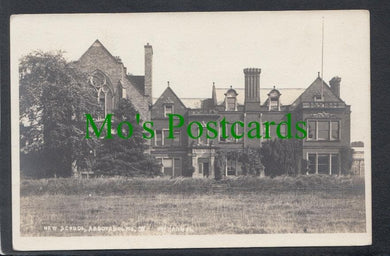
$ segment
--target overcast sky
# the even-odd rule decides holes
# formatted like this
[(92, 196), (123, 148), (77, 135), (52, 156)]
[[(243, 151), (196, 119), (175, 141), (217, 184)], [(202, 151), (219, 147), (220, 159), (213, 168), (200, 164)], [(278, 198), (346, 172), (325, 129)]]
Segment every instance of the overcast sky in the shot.
[[(247, 67), (261, 68), (261, 87), (292, 88), (305, 88), (313, 82), (321, 68), (321, 60), (322, 16), (324, 20), (324, 80), (328, 82), (335, 74), (341, 77), (341, 96), (352, 108), (352, 141), (361, 140), (368, 143), (370, 137), (369, 120), (370, 106), (369, 13), (364, 11), (340, 11), (286, 12), (230, 12), (208, 13), (163, 13), (129, 14), (107, 14), (31, 15), (20, 15), (11, 17), (11, 58), (13, 70), (17, 70), (18, 58), (38, 48), (45, 51), (62, 50), (66, 51), (65, 57), (70, 61), (78, 59), (96, 39), (99, 39), (114, 56), (120, 56), (130, 74), (144, 75), (144, 45), (149, 42), (153, 47), (153, 96), (158, 97), (166, 87), (168, 81), (179, 97), (211, 97), (211, 88), (213, 80), (217, 87), (244, 87), (244, 78), (243, 69)], [(17, 72), (12, 73), (12, 83), (17, 85)]]

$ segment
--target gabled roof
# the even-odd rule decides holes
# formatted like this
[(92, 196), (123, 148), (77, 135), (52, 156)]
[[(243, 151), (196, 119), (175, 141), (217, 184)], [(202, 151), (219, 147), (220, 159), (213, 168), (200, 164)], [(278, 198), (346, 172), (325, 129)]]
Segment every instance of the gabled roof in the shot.
[(101, 49), (111, 58), (116, 62), (119, 63), (121, 63), (118, 59), (113, 56), (106, 48), (97, 38), (94, 43), (89, 47), (79, 59), (79, 62), (86, 54), (94, 49), (100, 48)]
[(161, 103), (174, 103), (173, 96), (185, 109), (186, 107), (186, 106), (181, 100), (169, 86), (168, 86), (161, 95), (153, 104), (154, 105)]
[(333, 93), (328, 84), (319, 77), (317, 77), (309, 87), (293, 102), (293, 105), (296, 105), (302, 102), (313, 102), (315, 96), (321, 96), (321, 95), (323, 91), (323, 101), (326, 102), (345, 102), (342, 100), (337, 96)]

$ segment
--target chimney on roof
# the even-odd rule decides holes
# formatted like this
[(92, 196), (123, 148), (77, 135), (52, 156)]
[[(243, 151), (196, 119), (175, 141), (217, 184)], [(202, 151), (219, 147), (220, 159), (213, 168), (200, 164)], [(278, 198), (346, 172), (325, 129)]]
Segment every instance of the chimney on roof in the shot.
[(247, 68), (243, 70), (245, 75), (245, 104), (246, 106), (251, 105), (260, 105), (260, 77), (261, 69), (259, 68)]
[(341, 78), (337, 76), (336, 76), (332, 78), (329, 82), (331, 90), (337, 97), (340, 97), (340, 86)]
[(152, 102), (152, 63), (153, 51), (152, 46), (148, 43), (144, 46), (145, 50), (145, 67), (144, 86), (144, 95), (148, 97), (149, 97), (149, 101), (150, 105)]

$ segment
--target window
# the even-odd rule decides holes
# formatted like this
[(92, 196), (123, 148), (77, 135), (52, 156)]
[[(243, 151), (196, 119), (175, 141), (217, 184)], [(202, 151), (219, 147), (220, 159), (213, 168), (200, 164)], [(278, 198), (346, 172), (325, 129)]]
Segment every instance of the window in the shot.
[(340, 121), (318, 120), (308, 120), (307, 123), (307, 140), (321, 140), (332, 141), (336, 141), (340, 139), (339, 122)]
[(173, 177), (173, 176), (177, 177), (178, 176), (182, 176), (182, 159), (179, 157), (172, 158), (166, 157), (165, 158), (161, 157), (159, 158), (157, 158), (157, 160), (160, 164), (161, 168), (161, 172), (165, 175)]
[(281, 95), (281, 94), (276, 88), (275, 90), (275, 85), (274, 88), (267, 94), (268, 96), (268, 100), (267, 98), (268, 103), (268, 107), (269, 111), (279, 111), (279, 99)]
[(173, 141), (173, 145), (176, 146), (180, 146), (180, 139), (181, 135), (180, 131), (175, 131), (174, 133), (174, 137), (175, 137)]
[(329, 174), (329, 169), (330, 165), (329, 158), (329, 154), (319, 154), (318, 157), (318, 173), (321, 174)]
[(98, 94), (98, 104), (99, 106), (98, 119), (104, 119), (105, 115), (106, 115), (105, 98), (105, 93), (101, 91), (99, 91)]
[(308, 173), (312, 174), (316, 173), (316, 154), (308, 154)]
[(227, 111), (235, 111), (236, 109), (235, 110), (236, 106), (236, 98), (234, 97), (227, 97)]
[(337, 121), (332, 121), (331, 124), (331, 139), (334, 140), (339, 140), (339, 122)]
[(323, 99), (321, 95), (315, 95), (313, 98), (313, 99), (315, 102), (322, 101), (323, 101)]
[(332, 154), (331, 157), (331, 174), (339, 174), (339, 155), (337, 154)]
[(96, 70), (89, 78), (89, 84), (95, 89), (96, 95), (97, 100), (99, 107), (97, 115), (98, 115), (98, 119), (104, 119), (107, 114), (111, 112), (112, 106), (113, 96), (111, 88), (112, 88), (108, 78), (106, 76), (103, 72)]
[(163, 136), (162, 141), (163, 139), (162, 145), (167, 146), (172, 146), (173, 142), (173, 139), (169, 139), (168, 137), (169, 135), (169, 131), (167, 130), (163, 130), (163, 134), (162, 134)]
[[(231, 135), (231, 125), (227, 124), (226, 126), (225, 135), (228, 137), (226, 138), (225, 139), (222, 135), (222, 128), (223, 127), (219, 126), (219, 140), (220, 142), (229, 143), (233, 143), (237, 140)], [(235, 133), (241, 134), (238, 131), (239, 130), (238, 128), (239, 126), (237, 125), (236, 131), (238, 132)]]
[(316, 140), (316, 121), (309, 121), (307, 122), (308, 128), (308, 133), (307, 131), (308, 137), (308, 139), (315, 140)]
[(331, 175), (339, 174), (339, 154), (335, 153), (309, 153), (308, 156), (308, 173), (311, 174), (317, 173), (320, 174), (333, 174)]
[(318, 140), (329, 140), (329, 122), (327, 121), (319, 121), (317, 122), (318, 128)]
[(173, 105), (165, 105), (164, 108), (164, 116), (167, 117), (169, 113), (170, 114), (173, 114)]
[(156, 146), (160, 146), (164, 145), (162, 143), (162, 131), (160, 130), (156, 130), (155, 144)]
[(225, 103), (224, 101), (225, 107), (225, 111), (236, 111), (237, 109), (237, 95), (238, 95), (236, 91), (230, 85), (230, 89), (225, 93)]
[(277, 111), (279, 110), (278, 105), (278, 100), (271, 100), (270, 102), (270, 106), (269, 110), (272, 111)]
[(169, 134), (169, 130), (163, 130), (163, 132), (162, 145), (167, 146), (179, 146), (180, 144), (180, 137), (181, 135), (180, 131), (175, 131), (174, 133), (174, 137), (176, 138), (172, 139), (168, 138)]
[(169, 176), (173, 176), (173, 159), (171, 158), (163, 158), (162, 162), (163, 168), (163, 172), (164, 174)]

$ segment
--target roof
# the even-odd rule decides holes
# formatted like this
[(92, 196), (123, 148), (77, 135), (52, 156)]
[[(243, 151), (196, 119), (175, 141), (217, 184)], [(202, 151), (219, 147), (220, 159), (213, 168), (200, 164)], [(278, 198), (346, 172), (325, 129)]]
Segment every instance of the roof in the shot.
[[(283, 105), (289, 105), (293, 103), (305, 90), (305, 88), (277, 88), (277, 89), (281, 94), (280, 99), (280, 103)], [(223, 103), (225, 98), (225, 93), (231, 88), (216, 88), (217, 104), (219, 105)], [(245, 100), (245, 89), (243, 88), (234, 88), (234, 90), (238, 93), (237, 98), (237, 103), (243, 105)], [(262, 104), (266, 101), (268, 97), (268, 93), (274, 89), (272, 88), (260, 88), (260, 103)]]
[[(207, 98), (179, 98), (183, 104), (186, 108), (194, 109), (198, 109), (202, 107), (202, 103), (203, 101), (209, 99)], [(153, 100), (153, 104), (155, 104), (159, 98), (160, 97), (154, 97)], [(167, 102), (166, 102), (164, 103), (169, 103)]]
[(181, 98), (181, 100), (186, 107), (189, 108), (194, 109), (201, 108), (202, 106), (202, 101), (206, 100), (208, 98)]
[(157, 98), (153, 98), (153, 104), (154, 106), (157, 102), (168, 103), (174, 103), (173, 99), (169, 96), (171, 96), (177, 99), (185, 108), (187, 106), (183, 103), (182, 99), (178, 97), (174, 91), (168, 86), (161, 95), (161, 96)]
[(308, 88), (304, 90), (304, 93), (300, 94), (293, 103), (296, 105), (302, 102), (308, 102), (313, 101), (313, 97), (317, 96), (321, 96), (322, 93), (323, 95), (323, 101), (328, 102), (344, 102), (344, 101), (334, 94), (328, 84), (319, 77), (318, 76)]
[(136, 89), (143, 95), (144, 93), (144, 76), (127, 75), (126, 76), (127, 78)]
[[(281, 94), (280, 101), (282, 105), (289, 105), (293, 103), (305, 90), (304, 88), (278, 88), (278, 90)], [(182, 98), (178, 97), (186, 107), (192, 109), (197, 109), (202, 108), (202, 102), (211, 98)], [(217, 104), (219, 105), (223, 103), (225, 99), (225, 93), (231, 88), (216, 88)], [(237, 98), (239, 104), (244, 105), (245, 92), (245, 88), (235, 88), (234, 90), (238, 93)], [(268, 99), (268, 93), (274, 88), (261, 88), (260, 93), (261, 105)], [(153, 104), (159, 99), (157, 98), (153, 98)]]
[(112, 58), (115, 62), (120, 63), (122, 62), (117, 58), (113, 56), (101, 42), (97, 39), (96, 39), (94, 43), (89, 47), (79, 59), (80, 60), (90, 51), (94, 49), (100, 48), (101, 49), (107, 53), (110, 58)]

